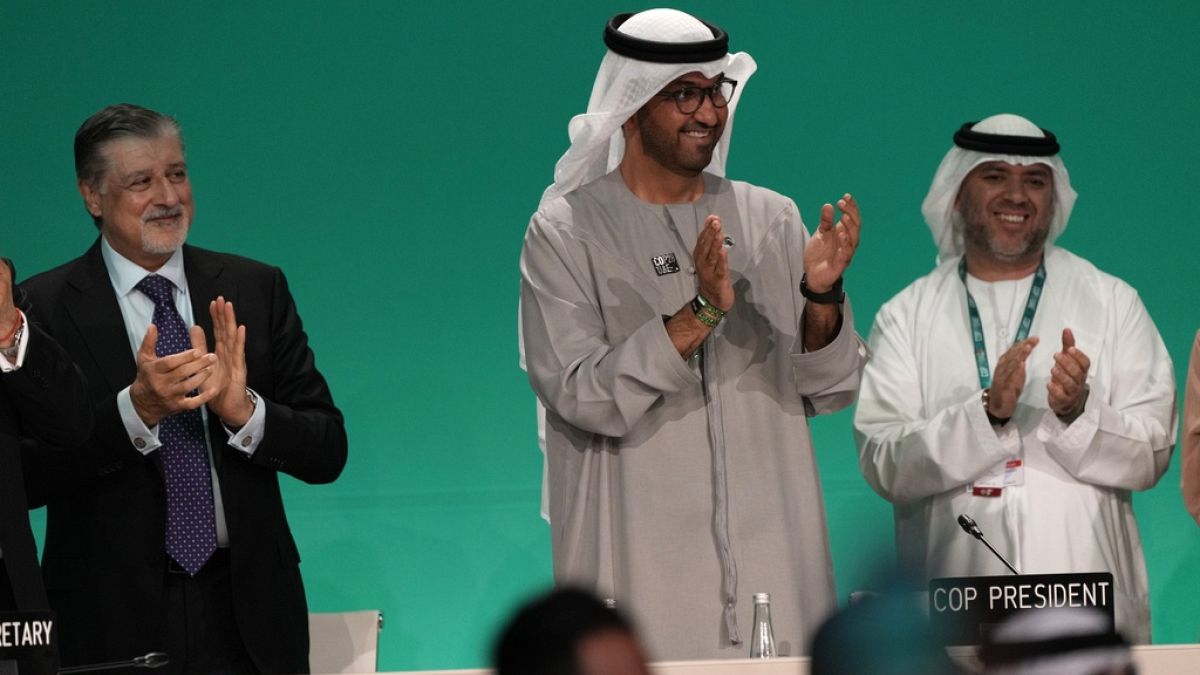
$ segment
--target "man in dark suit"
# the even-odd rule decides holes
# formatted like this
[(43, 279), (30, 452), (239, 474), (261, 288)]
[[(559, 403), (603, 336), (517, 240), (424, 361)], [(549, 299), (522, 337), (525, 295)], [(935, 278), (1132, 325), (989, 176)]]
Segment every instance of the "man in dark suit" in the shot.
[(151, 651), (167, 651), (175, 672), (308, 672), (307, 612), (297, 550), (286, 520), (278, 482), (280, 471), (312, 484), (334, 481), (344, 466), (348, 449), (342, 417), (315, 362), (282, 271), (255, 261), (184, 245), (194, 208), (180, 129), (172, 118), (134, 105), (107, 106), (82, 124), (74, 142), (79, 191), (102, 236), (83, 256), (25, 282), (32, 312), (64, 346), (87, 375), (97, 422), (85, 461), (40, 463), (36, 482), (47, 489), (48, 516), (43, 569), (51, 606), (58, 614), (64, 665), (124, 659)]
[(0, 610), (45, 610), (48, 605), (37, 562), (37, 552), (29, 524), (22, 466), (22, 453), (36, 454), (79, 445), (86, 440), (91, 430), (91, 411), (83, 377), (64, 351), (38, 327), (29, 323), (14, 303), (13, 286), (14, 268), (6, 258), (0, 265)]

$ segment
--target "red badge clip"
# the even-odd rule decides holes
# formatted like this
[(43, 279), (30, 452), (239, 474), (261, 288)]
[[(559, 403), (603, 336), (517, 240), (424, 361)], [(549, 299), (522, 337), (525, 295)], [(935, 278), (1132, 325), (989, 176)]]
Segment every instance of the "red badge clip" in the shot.
[(999, 487), (977, 487), (972, 487), (972, 492), (973, 496), (982, 497), (1000, 497), (1003, 489)]

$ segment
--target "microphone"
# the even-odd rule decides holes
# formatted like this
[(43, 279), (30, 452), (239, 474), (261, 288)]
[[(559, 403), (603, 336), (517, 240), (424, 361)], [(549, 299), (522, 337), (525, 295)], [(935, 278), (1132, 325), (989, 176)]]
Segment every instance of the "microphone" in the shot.
[(161, 667), (169, 663), (169, 656), (164, 652), (150, 652), (143, 656), (133, 658), (135, 667), (142, 667), (152, 669)]
[(59, 675), (74, 673), (88, 672), (121, 668), (141, 668), (154, 669), (166, 665), (169, 661), (168, 655), (163, 652), (151, 652), (142, 656), (136, 657), (130, 660), (86, 665), (62, 668), (58, 671)]
[(983, 538), (982, 532), (974, 520), (965, 514), (958, 515), (957, 521), (962, 529), (976, 538), (982, 540)]
[(983, 535), (982, 531), (973, 519), (964, 514), (960, 514), (957, 519), (958, 523), (963, 530), (980, 541), (1015, 575), (1021, 575), (987, 540)]

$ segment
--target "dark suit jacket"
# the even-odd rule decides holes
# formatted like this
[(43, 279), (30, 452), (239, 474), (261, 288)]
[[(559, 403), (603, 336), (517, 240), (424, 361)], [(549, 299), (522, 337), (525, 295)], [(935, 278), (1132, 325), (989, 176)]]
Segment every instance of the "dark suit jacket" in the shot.
[(45, 452), (54, 452), (84, 443), (91, 430), (91, 410), (83, 377), (62, 348), (31, 323), (25, 329), (31, 332), (23, 366), (14, 372), (0, 373), (0, 546), (17, 607), (3, 609), (35, 610), (49, 608), (37, 561), (37, 552), (29, 524), (25, 487), (22, 478), (22, 453), (32, 457)]
[[(48, 503), (43, 570), (51, 606), (58, 614), (63, 665), (127, 659), (160, 648), (160, 626), (163, 619), (165, 500), (160, 451), (144, 456), (132, 447), (116, 406), (116, 394), (134, 380), (137, 365), (97, 241), (82, 257), (22, 283), (31, 310), (73, 357), (88, 378), (96, 423), (85, 461), (42, 463), (29, 483), (37, 487), (30, 499)], [(258, 393), (266, 414), (263, 438), (252, 458), (226, 445), (227, 435), (214, 415), (209, 416), (209, 432), (229, 533), (234, 610), (240, 634), (257, 667), (264, 672), (308, 672), (307, 606), (298, 565), (300, 558), (285, 516), (278, 483), (279, 471), (313, 484), (336, 480), (346, 462), (347, 444), (342, 418), (316, 365), (282, 271), (245, 258), (184, 246), (183, 254), (194, 318), (214, 345), (208, 303), (220, 294), (234, 303), (239, 323), (245, 324), (248, 385)]]

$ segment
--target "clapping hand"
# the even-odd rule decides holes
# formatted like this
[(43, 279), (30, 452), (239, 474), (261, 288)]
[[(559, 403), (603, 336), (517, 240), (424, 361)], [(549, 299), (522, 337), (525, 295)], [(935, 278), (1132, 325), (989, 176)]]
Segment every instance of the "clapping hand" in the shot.
[(1006, 419), (1013, 416), (1018, 401), (1026, 382), (1026, 363), (1029, 356), (1039, 341), (1039, 337), (1030, 337), (1013, 345), (998, 359), (988, 394), (988, 413), (997, 418)]
[(1050, 409), (1068, 424), (1082, 413), (1089, 390), (1086, 382), (1091, 360), (1076, 346), (1073, 332), (1068, 328), (1064, 328), (1062, 335), (1062, 350), (1054, 355), (1055, 363), (1051, 370), (1047, 396)]
[(835, 211), (833, 205), (827, 203), (822, 206), (819, 226), (809, 239), (804, 252), (804, 269), (808, 288), (817, 294), (829, 291), (849, 266), (860, 240), (861, 220), (858, 204), (850, 194), (846, 193), (837, 202), (837, 208), (842, 212), (835, 225)]

